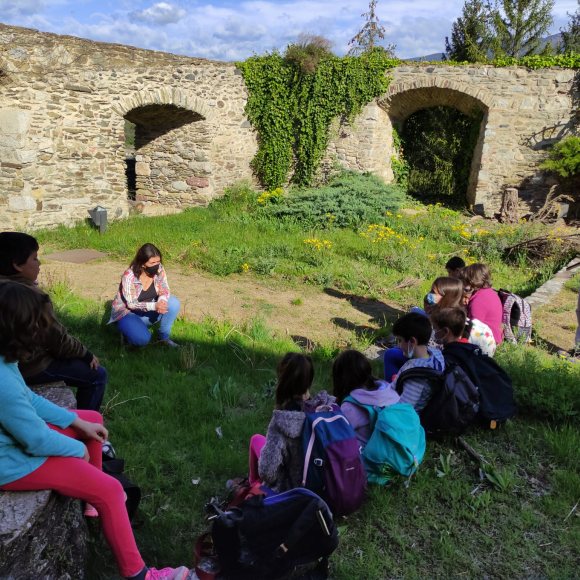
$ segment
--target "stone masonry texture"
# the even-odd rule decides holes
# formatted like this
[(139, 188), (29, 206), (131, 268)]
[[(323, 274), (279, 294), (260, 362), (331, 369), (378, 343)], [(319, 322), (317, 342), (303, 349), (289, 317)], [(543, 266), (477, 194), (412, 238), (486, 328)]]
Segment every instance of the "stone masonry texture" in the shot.
[[(236, 65), (45, 33), (0, 24), (0, 151), (0, 217), (3, 229), (31, 229), (73, 224), (88, 217), (87, 210), (99, 205), (107, 208), (110, 220), (126, 217), (133, 205), (150, 214), (166, 213), (209, 202), (238, 180), (255, 180), (250, 165), (257, 148), (257, 136), (244, 112), (248, 92)], [(352, 124), (335, 122), (325, 162), (337, 162), (350, 169), (373, 172), (388, 182), (392, 181), (393, 127), (400, 128), (405, 119), (422, 108), (444, 105), (481, 118), (481, 130), (473, 159), (467, 201), (478, 212), (490, 216), (500, 208), (502, 190), (507, 186), (518, 187), (523, 212), (541, 205), (551, 182), (537, 167), (547, 148), (572, 130), (574, 122), (574, 71), (563, 69), (496, 68), (488, 66), (412, 65), (402, 65), (391, 71), (392, 80), (387, 93), (365, 107)], [(130, 200), (126, 171), (125, 121), (135, 124), (134, 200)]]

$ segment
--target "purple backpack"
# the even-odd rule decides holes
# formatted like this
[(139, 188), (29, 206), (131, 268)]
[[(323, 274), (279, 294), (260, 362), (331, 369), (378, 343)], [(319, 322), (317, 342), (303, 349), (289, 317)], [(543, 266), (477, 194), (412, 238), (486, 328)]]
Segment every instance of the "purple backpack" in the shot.
[(325, 499), (335, 515), (345, 515), (356, 511), (361, 505), (364, 499), (366, 490), (366, 475), (360, 453), (360, 447), (353, 429), (336, 404), (329, 410), (307, 413), (302, 433), (304, 456), (304, 462), (302, 486), (315, 492)]
[(514, 343), (522, 342), (527, 342), (531, 339), (532, 325), (532, 319), (531, 306), (526, 300), (515, 294), (503, 289), (499, 289), (498, 294), (503, 306), (502, 319), (505, 340)]

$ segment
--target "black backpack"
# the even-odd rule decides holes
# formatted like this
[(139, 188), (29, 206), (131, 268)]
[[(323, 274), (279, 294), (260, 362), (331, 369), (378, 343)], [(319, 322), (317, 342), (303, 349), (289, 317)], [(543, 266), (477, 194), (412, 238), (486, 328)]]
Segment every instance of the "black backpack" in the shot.
[(110, 456), (103, 454), (102, 471), (108, 475), (116, 479), (120, 482), (127, 497), (125, 503), (128, 514), (130, 520), (132, 520), (138, 508), (141, 498), (141, 491), (140, 487), (128, 479), (124, 474), (124, 468), (125, 464), (123, 459), (119, 458), (111, 458)]
[(480, 399), (479, 416), (483, 423), (494, 427), (497, 422), (503, 422), (516, 414), (517, 408), (514, 399), (513, 385), (509, 376), (497, 363), (494, 359), (486, 355), (475, 345), (455, 342), (447, 344), (443, 350), (446, 365), (453, 364), (460, 366), (476, 385), (479, 391)]
[(318, 562), (321, 572), (318, 577), (327, 577), (328, 558), (338, 546), (338, 533), (328, 506), (319, 496), (303, 488), (297, 488), (271, 497), (255, 496), (243, 502), (240, 506), (223, 511), (212, 504), (217, 513), (211, 532), (213, 543), (221, 568), (220, 578), (240, 580), (275, 579), (284, 577), (301, 565)]
[(445, 370), (441, 372), (429, 367), (415, 367), (402, 372), (397, 378), (396, 387), (398, 392), (402, 393), (405, 381), (412, 379), (418, 379), (428, 381), (432, 389), (431, 397), (424, 408), (419, 414), (422, 425), (428, 435), (433, 436), (453, 435), (457, 436), (464, 432), (467, 427), (473, 423), (478, 413), (480, 400), (478, 390), (471, 379), (458, 365), (446, 363)]

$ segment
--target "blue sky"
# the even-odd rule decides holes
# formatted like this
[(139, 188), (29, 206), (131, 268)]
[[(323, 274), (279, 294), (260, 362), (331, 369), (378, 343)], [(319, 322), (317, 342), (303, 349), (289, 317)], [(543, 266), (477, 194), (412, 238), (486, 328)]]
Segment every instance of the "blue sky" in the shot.
[[(362, 25), (361, 13), (368, 9), (368, 0), (68, 0), (0, 0), (0, 22), (108, 42), (113, 42), (193, 56), (224, 60), (236, 60), (277, 48), (282, 50), (301, 33), (321, 34), (333, 41), (335, 53), (345, 53), (349, 41)], [(404, 58), (444, 51), (444, 37), (449, 35), (453, 21), (460, 15), (464, 0), (379, 0), (377, 13), (387, 31), (388, 41), (397, 45), (397, 56)], [(554, 22), (551, 33), (558, 32), (568, 21), (567, 12), (572, 13), (578, 8), (577, 0), (556, 0), (553, 12)]]

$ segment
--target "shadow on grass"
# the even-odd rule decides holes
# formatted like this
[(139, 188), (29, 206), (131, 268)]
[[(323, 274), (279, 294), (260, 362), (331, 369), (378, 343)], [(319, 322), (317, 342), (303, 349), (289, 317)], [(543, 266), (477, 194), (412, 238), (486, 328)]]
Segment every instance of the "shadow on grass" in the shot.
[[(252, 433), (265, 433), (272, 411), (276, 363), (286, 351), (298, 348), (289, 338), (277, 338), (257, 323), (242, 327), (215, 320), (199, 324), (177, 320), (173, 338), (184, 346), (177, 350), (152, 345), (132, 352), (120, 346), (116, 328), (101, 325), (102, 306), (67, 295), (59, 300), (59, 318), (100, 358), (109, 371), (107, 423), (116, 452), (127, 460), (127, 475), (142, 487), (143, 497), (140, 512), (143, 525), (134, 531), (145, 562), (156, 567), (193, 563), (193, 540), (206, 529), (203, 506), (212, 495), (224, 496), (226, 479), (247, 473), (247, 446)], [(573, 518), (562, 522), (577, 500), (580, 481), (576, 461), (568, 455), (579, 446), (570, 444), (568, 432), (554, 431), (552, 437), (560, 455), (547, 446), (540, 423), (521, 416), (496, 432), (478, 431), (468, 436), (470, 444), (512, 478), (513, 490), (500, 491), (481, 478), (470, 459), (449, 449), (448, 443), (429, 443), (427, 457), (408, 489), (400, 482), (388, 488), (372, 488), (367, 504), (341, 524), (341, 545), (332, 558), (332, 577), (377, 580), (386, 576), (405, 577), (410, 569), (423, 577), (441, 576), (574, 577), (577, 540)], [(533, 415), (543, 408), (546, 417), (573, 420), (578, 409), (577, 375), (562, 363), (542, 367), (543, 354), (509, 345), (500, 349), (500, 362), (510, 370), (522, 410)], [(97, 532), (91, 535), (90, 580), (117, 577), (112, 555)], [(331, 351), (316, 346), (312, 354), (316, 369), (314, 391), (330, 387)], [(549, 496), (539, 497), (525, 485), (521, 472), (544, 482), (551, 489)], [(522, 531), (534, 529), (540, 543), (558, 542), (558, 558), (540, 550)], [(421, 546), (420, 550), (385, 550), (385, 545)], [(441, 475), (443, 458), (449, 457), (449, 469)]]
[[(327, 295), (348, 301), (352, 307), (369, 316), (371, 322), (379, 324), (385, 324), (385, 322), (393, 322), (406, 312), (402, 310), (391, 306), (381, 301), (352, 294), (342, 292), (334, 288), (327, 287), (323, 289)], [(365, 326), (360, 327), (343, 319), (333, 319), (344, 322), (340, 323), (334, 322), (341, 327), (355, 330), (358, 328), (365, 329)], [(348, 325), (344, 326), (345, 322)]]

